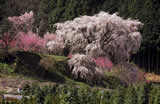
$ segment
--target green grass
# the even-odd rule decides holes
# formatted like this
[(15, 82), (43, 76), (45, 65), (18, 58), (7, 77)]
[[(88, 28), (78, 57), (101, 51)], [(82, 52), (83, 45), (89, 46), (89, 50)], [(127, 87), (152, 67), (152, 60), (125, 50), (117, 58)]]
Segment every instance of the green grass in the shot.
[(49, 55), (48, 56), (50, 57), (54, 59), (56, 59), (54, 60), (58, 62), (63, 61), (65, 61), (70, 58), (63, 56), (61, 56)]

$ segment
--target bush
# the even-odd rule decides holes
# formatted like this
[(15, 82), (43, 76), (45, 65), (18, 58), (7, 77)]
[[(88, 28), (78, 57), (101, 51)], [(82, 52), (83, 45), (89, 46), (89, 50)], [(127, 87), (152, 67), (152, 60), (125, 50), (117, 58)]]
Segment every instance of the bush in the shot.
[(123, 104), (124, 102), (123, 101), (124, 99), (121, 89), (116, 89), (113, 93), (111, 97), (110, 102), (112, 104)]
[[(32, 86), (30, 93), (30, 95), (34, 96), (29, 99), (24, 99), (15, 103), (11, 103), (14, 104), (158, 104), (160, 103), (159, 98), (159, 91), (160, 86), (158, 85), (153, 85), (149, 86), (143, 85), (139, 85), (133, 86), (131, 85), (127, 87), (121, 87), (114, 90), (99, 88), (93, 88), (83, 85), (76, 85), (73, 83), (67, 83), (69, 84), (48, 86), (41, 87), (41, 88), (37, 85)], [(150, 87), (148, 91), (147, 92), (148, 87)]]
[(135, 90), (133, 86), (128, 86), (125, 93), (124, 100), (124, 104), (137, 104), (136, 101), (136, 95)]
[(130, 84), (145, 83), (146, 83), (145, 74), (145, 73), (138, 69), (135, 65), (129, 64), (123, 64), (125, 65), (120, 64), (122, 65), (117, 65), (111, 70), (113, 70), (113, 74), (114, 72), (119, 78), (119, 79), (123, 81), (129, 85)]
[(149, 93), (149, 99), (148, 97), (149, 101), (149, 104), (159, 104), (160, 102), (160, 86), (158, 85), (152, 85)]
[(110, 72), (105, 72), (104, 75), (103, 79), (104, 81), (103, 82), (105, 87), (112, 89), (116, 89), (120, 87), (124, 87), (127, 86), (127, 83), (122, 80), (118, 77), (112, 73), (111, 72), (109, 73)]
[(5, 63), (0, 63), (0, 73), (6, 74), (10, 74), (14, 72), (15, 72), (15, 70), (12, 66)]
[(145, 86), (141, 84), (136, 86), (135, 87), (136, 97), (137, 101), (136, 99), (137, 104), (145, 104), (146, 100), (146, 95), (147, 95), (145, 91)]

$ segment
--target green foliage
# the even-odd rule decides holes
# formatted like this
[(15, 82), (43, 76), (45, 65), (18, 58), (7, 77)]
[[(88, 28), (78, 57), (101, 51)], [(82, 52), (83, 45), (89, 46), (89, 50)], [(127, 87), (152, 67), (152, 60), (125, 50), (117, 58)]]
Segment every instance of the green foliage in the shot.
[(146, 100), (146, 96), (145, 87), (144, 85), (137, 85), (139, 86), (135, 86), (136, 97), (137, 101), (136, 99), (137, 104), (145, 104)]
[(51, 95), (47, 95), (45, 98), (45, 100), (44, 104), (55, 104), (54, 101), (53, 97), (54, 98), (55, 97)]
[(123, 86), (126, 86), (126, 83), (121, 80), (115, 75), (113, 73), (107, 72), (104, 74), (104, 84), (111, 89), (115, 89)]
[(122, 92), (123, 90), (122, 91), (120, 87), (120, 89), (116, 89), (113, 93), (111, 97), (110, 102), (112, 104), (118, 104), (123, 103), (123, 98), (124, 100)]
[(149, 97), (149, 104), (159, 104), (160, 102), (160, 86), (156, 85), (152, 85), (150, 90)]
[(136, 96), (134, 87), (130, 86), (128, 86), (126, 90), (124, 102), (124, 104), (136, 104)]
[(15, 71), (13, 67), (12, 66), (5, 63), (0, 63), (0, 73), (6, 74), (10, 74), (14, 72)]
[[(159, 95), (160, 87), (159, 85), (151, 85), (151, 88), (148, 86), (150, 90), (148, 92), (145, 85), (140, 85), (124, 87), (119, 88), (115, 90), (104, 89), (98, 88), (92, 88), (87, 86), (75, 85), (73, 83), (67, 84), (61, 85), (57, 85), (40, 87), (37, 85), (32, 86), (33, 92), (29, 92), (30, 94), (28, 95), (33, 95), (28, 99), (24, 98), (20, 101), (14, 101), (10, 104), (159, 104), (160, 102), (159, 97), (160, 99), (160, 93)], [(5, 100), (2, 101), (6, 102)], [(4, 104), (6, 103), (1, 103)]]

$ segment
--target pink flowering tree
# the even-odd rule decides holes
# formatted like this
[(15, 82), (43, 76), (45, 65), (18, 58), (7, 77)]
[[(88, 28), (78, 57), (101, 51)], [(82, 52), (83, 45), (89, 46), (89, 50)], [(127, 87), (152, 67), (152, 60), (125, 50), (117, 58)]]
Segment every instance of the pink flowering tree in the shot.
[[(5, 34), (7, 34), (3, 36), (2, 40), (0, 40), (0, 44), (1, 44), (6, 47), (6, 46), (10, 46), (12, 48), (20, 49), (26, 51), (39, 51), (43, 49), (45, 49), (45, 47), (47, 40), (42, 38), (35, 33), (33, 33), (32, 28), (34, 21), (34, 15), (32, 11), (28, 13), (27, 12), (23, 14), (20, 16), (18, 16), (8, 17), (8, 21), (12, 23), (12, 30), (14, 31), (13, 34), (7, 33), (3, 33)], [(10, 45), (5, 45), (8, 44)], [(48, 38), (49, 40), (49, 37)]]
[(17, 36), (16, 41), (16, 47), (19, 49), (21, 49), (25, 51), (41, 51), (41, 49), (45, 49), (46, 41), (42, 38), (40, 37), (36, 34), (32, 32), (26, 32), (28, 33), (20, 32), (19, 33)]
[(15, 32), (23, 31), (27, 32), (28, 31), (32, 31), (32, 26), (34, 22), (34, 15), (32, 11), (28, 13), (27, 12), (20, 16), (18, 16), (8, 17), (8, 20), (13, 24), (13, 28), (17, 31)]

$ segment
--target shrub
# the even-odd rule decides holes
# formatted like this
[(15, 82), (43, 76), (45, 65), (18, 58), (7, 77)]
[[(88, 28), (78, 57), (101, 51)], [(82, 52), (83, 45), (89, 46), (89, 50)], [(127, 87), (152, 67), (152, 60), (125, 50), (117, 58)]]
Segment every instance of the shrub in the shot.
[(0, 63), (0, 73), (7, 74), (13, 73), (15, 71), (14, 68), (9, 65), (4, 63)]
[(134, 86), (122, 87), (115, 90), (106, 89), (100, 88), (94, 88), (83, 85), (84, 86), (78, 85), (78, 86), (72, 83), (73, 84), (56, 85), (48, 87), (40, 87), (36, 85), (37, 86), (32, 86), (32, 91), (31, 95), (34, 96), (29, 99), (24, 99), (15, 103), (14, 102), (11, 104), (53, 104), (51, 103), (58, 104), (159, 104), (159, 86), (155, 85), (151, 86), (151, 87), (148, 92), (147, 90), (146, 90), (144, 85), (140, 86)]
[(146, 83), (145, 74), (145, 73), (139, 70), (135, 65), (130, 64), (126, 64), (124, 65), (117, 65), (111, 70), (114, 70), (114, 73), (123, 81), (129, 85), (130, 84), (145, 83)]
[(145, 104), (146, 100), (146, 95), (145, 86), (142, 84), (135, 86), (136, 98), (137, 100), (136, 101), (137, 103), (135, 104)]
[(122, 104), (123, 102), (123, 97), (121, 93), (120, 89), (116, 89), (113, 93), (111, 97), (110, 102), (112, 104), (120, 104), (121, 103)]
[(137, 104), (136, 101), (136, 97), (135, 90), (133, 86), (129, 86), (128, 88), (127, 86), (126, 92), (124, 98), (125, 96), (124, 100), (124, 104)]
[(115, 89), (120, 87), (124, 87), (127, 86), (127, 83), (122, 80), (116, 75), (113, 74), (115, 73), (109, 72), (104, 72), (104, 78), (103, 76), (104, 84), (106, 87), (106, 88)]
[(149, 93), (149, 104), (159, 104), (160, 102), (160, 86), (158, 85), (152, 85)]

